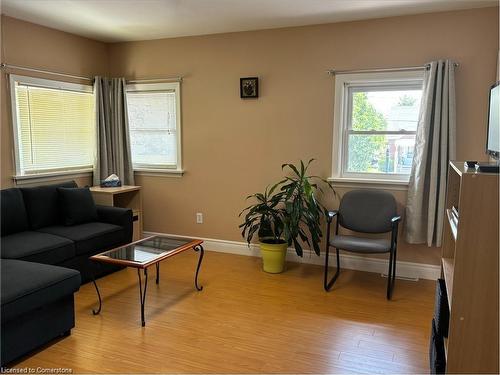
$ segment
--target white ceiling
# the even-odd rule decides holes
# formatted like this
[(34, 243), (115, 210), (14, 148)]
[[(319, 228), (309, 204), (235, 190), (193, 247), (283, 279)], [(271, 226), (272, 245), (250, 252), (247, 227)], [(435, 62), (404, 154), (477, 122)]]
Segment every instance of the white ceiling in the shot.
[(2, 13), (9, 16), (98, 40), (110, 42), (141, 40), (253, 30), (326, 23), (441, 11), (482, 7), (498, 5), (498, 0), (2, 0)]

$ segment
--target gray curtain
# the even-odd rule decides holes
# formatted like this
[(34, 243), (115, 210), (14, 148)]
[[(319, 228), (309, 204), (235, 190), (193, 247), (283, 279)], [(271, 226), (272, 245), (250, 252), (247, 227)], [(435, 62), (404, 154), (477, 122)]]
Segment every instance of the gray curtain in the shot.
[(405, 226), (406, 232), (406, 239), (408, 243), (417, 244), (425, 243), (429, 246), (441, 246), (444, 215), (448, 162), (456, 158), (456, 125), (455, 100), (454, 62), (449, 60), (438, 60), (430, 63), (430, 67), (425, 71), (422, 100), (417, 131), (414, 156), (408, 191)]
[(128, 119), (126, 98), (125, 81), (123, 78), (114, 78), (110, 79), (102, 77), (95, 77), (94, 89), (96, 104), (97, 146), (97, 151), (94, 172), (94, 185), (100, 184), (101, 180), (114, 173), (119, 177), (124, 185), (134, 185), (134, 177), (132, 165), (130, 146), (130, 136), (128, 126)]

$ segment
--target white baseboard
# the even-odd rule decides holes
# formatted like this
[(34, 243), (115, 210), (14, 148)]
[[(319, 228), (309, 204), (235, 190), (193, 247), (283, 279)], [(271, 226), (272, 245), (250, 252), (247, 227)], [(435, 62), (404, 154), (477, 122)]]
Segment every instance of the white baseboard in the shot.
[[(251, 244), (249, 247), (246, 242), (232, 241), (216, 239), (195, 237), (204, 241), (203, 245), (206, 250), (248, 256), (253, 256), (260, 257), (260, 253), (258, 244)], [(396, 274), (398, 278), (417, 280), (422, 279), (435, 280), (440, 277), (440, 267), (436, 265), (425, 264), (402, 261), (397, 261)], [(372, 272), (386, 275), (388, 270), (388, 259), (371, 258), (341, 253), (341, 267), (343, 268), (368, 272)], [(325, 254), (323, 253), (319, 256), (309, 250), (304, 250), (304, 254), (302, 258), (296, 255), (295, 249), (289, 248), (287, 254), (287, 260), (294, 262), (320, 265), (324, 265), (325, 259)], [(194, 238), (189, 236), (152, 232), (144, 232), (144, 235), (169, 235), (184, 238)], [(330, 263), (332, 266), (336, 264), (335, 254), (334, 250), (330, 255)]]

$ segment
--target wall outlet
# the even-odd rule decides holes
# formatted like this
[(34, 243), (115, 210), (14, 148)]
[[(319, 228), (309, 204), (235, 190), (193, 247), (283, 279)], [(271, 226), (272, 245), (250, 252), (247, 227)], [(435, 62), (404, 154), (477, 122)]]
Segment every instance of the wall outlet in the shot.
[(198, 224), (202, 224), (203, 222), (203, 214), (201, 213), (196, 213), (196, 223)]

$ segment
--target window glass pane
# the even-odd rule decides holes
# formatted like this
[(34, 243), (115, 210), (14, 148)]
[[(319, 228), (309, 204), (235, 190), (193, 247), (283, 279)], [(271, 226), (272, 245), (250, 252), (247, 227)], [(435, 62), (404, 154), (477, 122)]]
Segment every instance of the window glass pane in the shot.
[(347, 172), (356, 173), (380, 173), (401, 174), (410, 175), (415, 141), (415, 135), (400, 134), (396, 135), (370, 135), (350, 134), (348, 138), (348, 151)]
[(379, 130), (394, 131), (406, 130), (409, 131), (415, 131), (417, 127), (421, 96), (421, 90), (368, 90), (362, 91), (357, 88), (351, 90), (352, 100), (351, 129), (357, 131), (375, 131)]
[(143, 130), (139, 131), (135, 130), (131, 130), (131, 147), (133, 151), (133, 164), (154, 165), (160, 166), (163, 165), (175, 165), (177, 156), (176, 151), (177, 141), (176, 132), (168, 132), (161, 130)]
[(131, 141), (132, 158), (134, 165), (169, 166), (175, 166), (177, 163), (177, 136), (175, 92), (129, 92), (127, 95), (127, 100)]
[(93, 93), (79, 92), (29, 86), (15, 84), (16, 97), (19, 155), (21, 172), (30, 173), (53, 170), (64, 170), (84, 168), (93, 166), (95, 143), (95, 118)]

